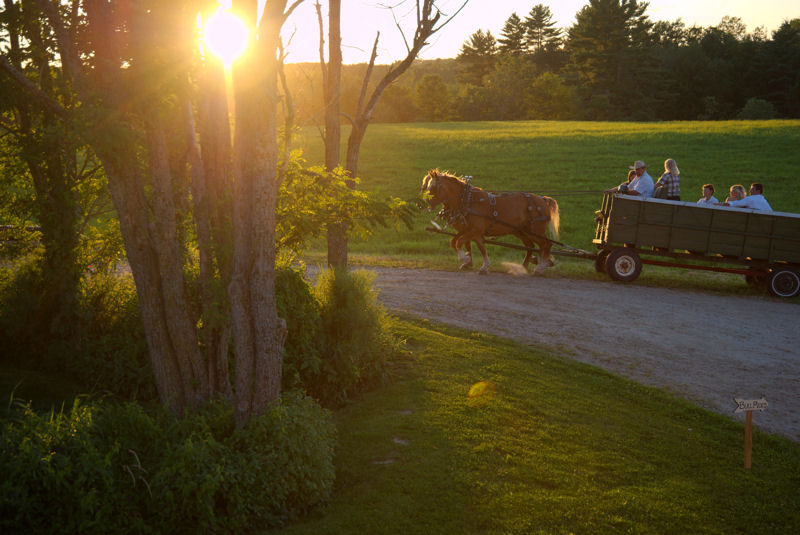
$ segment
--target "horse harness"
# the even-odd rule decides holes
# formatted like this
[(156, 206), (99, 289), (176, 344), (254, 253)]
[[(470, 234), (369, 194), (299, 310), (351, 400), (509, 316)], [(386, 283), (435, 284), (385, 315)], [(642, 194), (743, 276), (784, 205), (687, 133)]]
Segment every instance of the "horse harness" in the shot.
[[(487, 234), (494, 224), (499, 223), (522, 233), (540, 236), (533, 231), (533, 223), (550, 220), (550, 216), (542, 213), (541, 206), (536, 205), (531, 194), (526, 192), (521, 193), (528, 201), (527, 209), (530, 217), (529, 221), (530, 229), (526, 229), (512, 225), (499, 219), (496, 207), (497, 201), (497, 195), (487, 192), (491, 215), (486, 215), (472, 209), (474, 187), (471, 183), (471, 176), (464, 176), (464, 183), (458, 205), (453, 207), (443, 207), (437, 216), (447, 221), (454, 228), (456, 224), (465, 225), (467, 216), (472, 215), (493, 220), (486, 230)], [(539, 213), (538, 217), (533, 216), (534, 209)], [(483, 198), (477, 202), (484, 202)]]

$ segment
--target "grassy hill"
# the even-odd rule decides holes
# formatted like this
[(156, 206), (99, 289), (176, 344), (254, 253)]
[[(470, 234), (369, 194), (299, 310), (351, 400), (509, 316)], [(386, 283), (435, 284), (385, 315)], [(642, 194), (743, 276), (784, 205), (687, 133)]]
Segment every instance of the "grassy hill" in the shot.
[[(702, 184), (712, 183), (723, 200), (730, 185), (763, 182), (767, 199), (776, 211), (800, 212), (800, 152), (800, 120), (772, 121), (678, 122), (648, 123), (568, 122), (549, 121), (388, 124), (370, 125), (359, 160), (360, 188), (378, 193), (408, 199), (418, 196), (422, 178), (430, 168), (438, 168), (462, 175), (473, 175), (473, 184), (494, 191), (517, 190), (550, 195), (557, 199), (561, 210), (561, 242), (591, 251), (594, 228), (594, 211), (600, 207), (600, 190), (622, 183), (633, 160), (644, 159), (654, 180), (661, 175), (666, 158), (674, 158), (680, 168), (682, 199), (693, 202), (700, 198)], [(447, 238), (423, 230), (434, 214), (422, 211), (416, 218), (413, 229), (378, 229), (370, 239), (351, 239), (350, 250), (354, 261), (376, 262), (456, 268), (455, 255), (448, 249)], [(298, 141), (310, 163), (322, 163), (322, 145), (317, 129), (304, 129)], [(593, 277), (591, 266), (585, 261), (560, 260), (552, 274)], [(521, 262), (521, 252), (493, 247), (489, 253), (495, 266), (501, 261)], [(647, 268), (640, 282), (664, 283), (664, 279), (675, 279), (674, 271)], [(712, 274), (691, 274), (691, 278), (699, 277), (703, 286), (729, 280), (738, 289), (741, 277)]]

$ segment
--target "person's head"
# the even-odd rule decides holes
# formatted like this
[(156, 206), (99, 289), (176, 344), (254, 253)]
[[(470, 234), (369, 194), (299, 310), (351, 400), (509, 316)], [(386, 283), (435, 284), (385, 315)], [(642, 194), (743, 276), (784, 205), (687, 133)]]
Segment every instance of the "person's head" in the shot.
[(736, 200), (741, 200), (746, 196), (744, 188), (742, 185), (737, 184), (730, 187), (730, 195), (731, 199)]
[(680, 172), (674, 159), (670, 158), (664, 162), (665, 172), (670, 173), (674, 175), (679, 175)]
[(646, 166), (644, 162), (640, 160), (638, 160), (634, 162), (633, 166), (630, 166), (629, 169), (634, 170), (636, 174), (636, 176), (640, 176), (645, 172), (646, 168)]
[(711, 184), (704, 184), (702, 188), (702, 196), (708, 199), (714, 194), (715, 190), (714, 186)]
[(763, 194), (763, 185), (760, 183), (752, 183), (750, 187), (750, 192), (749, 190), (750, 195)]

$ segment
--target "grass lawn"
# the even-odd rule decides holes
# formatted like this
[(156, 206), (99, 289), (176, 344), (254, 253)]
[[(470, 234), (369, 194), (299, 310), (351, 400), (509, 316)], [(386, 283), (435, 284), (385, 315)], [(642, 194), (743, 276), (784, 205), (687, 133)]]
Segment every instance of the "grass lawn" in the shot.
[(758, 432), (754, 433), (752, 470), (743, 468), (743, 424), (592, 367), (498, 338), (423, 322), (398, 320), (394, 329), (407, 341), (407, 357), (394, 365), (395, 380), (386, 388), (368, 394), (336, 414), (340, 436), (337, 454), (337, 477), (333, 499), (327, 508), (279, 532), (287, 534), (418, 533), (796, 533), (800, 532), (800, 444)]
[[(693, 202), (700, 198), (703, 183), (714, 183), (719, 197), (723, 201), (731, 184), (759, 181), (765, 185), (765, 196), (776, 211), (800, 212), (800, 120), (753, 121), (629, 123), (537, 121), (448, 123), (378, 124), (369, 126), (359, 161), (360, 188), (383, 195), (409, 199), (418, 197), (423, 176), (433, 167), (472, 177), (474, 185), (493, 191), (526, 191), (554, 196), (561, 210), (561, 242), (593, 252), (591, 241), (595, 231), (594, 212), (600, 208), (601, 190), (622, 183), (633, 160), (643, 159), (655, 181), (663, 171), (663, 160), (674, 157), (680, 169), (682, 199)], [(422, 211), (416, 217), (412, 228), (378, 228), (369, 239), (350, 238), (350, 259), (360, 263), (457, 269), (458, 261), (448, 245), (449, 237), (424, 231), (436, 214)], [(741, 276), (646, 266), (636, 284), (698, 287), (736, 293), (761, 292), (747, 288)], [(557, 257), (553, 275), (587, 279), (595, 276), (591, 262)], [(309, 163), (320, 164), (323, 160), (323, 147), (316, 129), (304, 129), (297, 140)], [(523, 252), (489, 245), (493, 270), (502, 270), (501, 262), (521, 263)], [(324, 241), (310, 251), (313, 258), (324, 258)]]

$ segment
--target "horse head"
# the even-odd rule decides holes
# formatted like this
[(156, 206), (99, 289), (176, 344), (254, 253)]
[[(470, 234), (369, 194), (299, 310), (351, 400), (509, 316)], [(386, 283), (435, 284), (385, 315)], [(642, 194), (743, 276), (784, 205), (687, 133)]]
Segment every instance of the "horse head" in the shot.
[(424, 196), (426, 201), (431, 209), (450, 198), (452, 195), (449, 178), (458, 181), (457, 178), (442, 172), (437, 169), (431, 169), (425, 176), (422, 183), (421, 192)]

